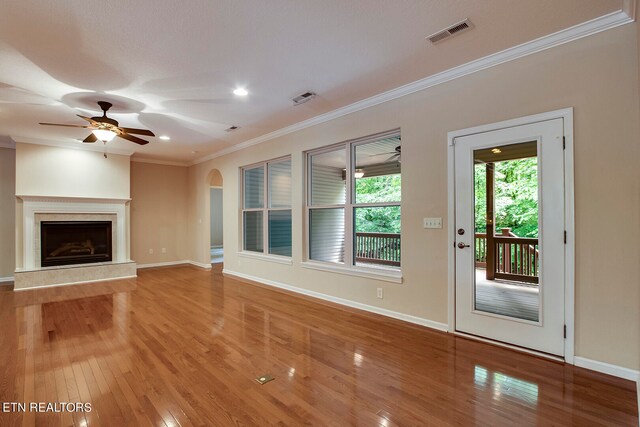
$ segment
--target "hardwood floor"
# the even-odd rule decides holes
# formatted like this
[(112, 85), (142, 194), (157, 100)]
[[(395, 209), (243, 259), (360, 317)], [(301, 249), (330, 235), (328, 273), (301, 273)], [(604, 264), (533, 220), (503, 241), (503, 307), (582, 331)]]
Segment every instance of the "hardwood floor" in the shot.
[[(0, 425), (110, 426), (177, 425), (326, 425), (401, 426), (436, 425), (638, 425), (638, 415), (634, 383), (393, 320), (222, 277), (219, 265), (212, 273), (188, 267), (139, 271), (138, 279), (18, 292), (0, 290), (0, 402), (92, 402), (91, 413), (0, 413)], [(262, 386), (253, 379), (269, 372), (276, 379)]]

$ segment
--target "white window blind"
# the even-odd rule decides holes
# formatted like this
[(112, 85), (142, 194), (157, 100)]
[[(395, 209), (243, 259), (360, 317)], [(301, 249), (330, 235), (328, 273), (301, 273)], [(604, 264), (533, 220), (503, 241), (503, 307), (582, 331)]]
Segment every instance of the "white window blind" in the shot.
[(243, 250), (270, 254), (290, 257), (292, 252), (291, 213), (291, 161), (289, 158), (265, 162), (261, 164), (242, 168), (243, 186), (243, 204), (242, 208), (243, 222)]

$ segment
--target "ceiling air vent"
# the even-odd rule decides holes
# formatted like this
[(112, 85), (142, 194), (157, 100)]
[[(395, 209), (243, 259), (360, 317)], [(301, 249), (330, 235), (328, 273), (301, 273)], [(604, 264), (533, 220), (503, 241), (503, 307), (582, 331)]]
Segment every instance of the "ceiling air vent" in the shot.
[(295, 105), (299, 105), (309, 101), (315, 98), (317, 96), (316, 92), (308, 91), (292, 98), (291, 99), (294, 103)]
[(236, 130), (240, 127), (234, 125), (230, 127), (225, 130), (227, 132), (231, 132)]
[(433, 45), (443, 40), (451, 37), (473, 28), (473, 25), (468, 18), (451, 26), (443, 30), (437, 32), (427, 37), (427, 38)]

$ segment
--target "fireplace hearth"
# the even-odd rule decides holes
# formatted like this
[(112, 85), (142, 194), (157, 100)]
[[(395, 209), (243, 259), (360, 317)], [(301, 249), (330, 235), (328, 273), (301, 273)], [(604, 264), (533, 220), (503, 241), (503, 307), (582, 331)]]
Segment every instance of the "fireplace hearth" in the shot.
[(112, 261), (112, 221), (41, 221), (41, 266), (46, 267), (81, 264), (108, 262)]

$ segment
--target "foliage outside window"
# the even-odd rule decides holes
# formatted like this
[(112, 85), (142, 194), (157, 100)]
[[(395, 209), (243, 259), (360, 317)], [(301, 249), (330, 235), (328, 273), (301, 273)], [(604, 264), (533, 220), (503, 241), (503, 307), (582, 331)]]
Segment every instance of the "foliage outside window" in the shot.
[[(537, 157), (496, 162), (494, 167), (495, 173), (494, 183), (495, 213), (495, 231), (504, 228), (510, 228), (512, 233), (519, 237), (538, 238), (538, 166)], [(476, 233), (484, 233), (486, 229), (486, 164), (476, 164), (475, 169), (475, 225)]]
[(307, 153), (307, 183), (308, 259), (351, 266), (400, 268), (401, 198), (401, 167), (400, 148), (401, 144), (399, 131), (393, 131), (312, 151)]
[(292, 250), (291, 227), (291, 158), (286, 158), (267, 162), (242, 168), (243, 194), (242, 209), (243, 251), (265, 253), (290, 257)]

